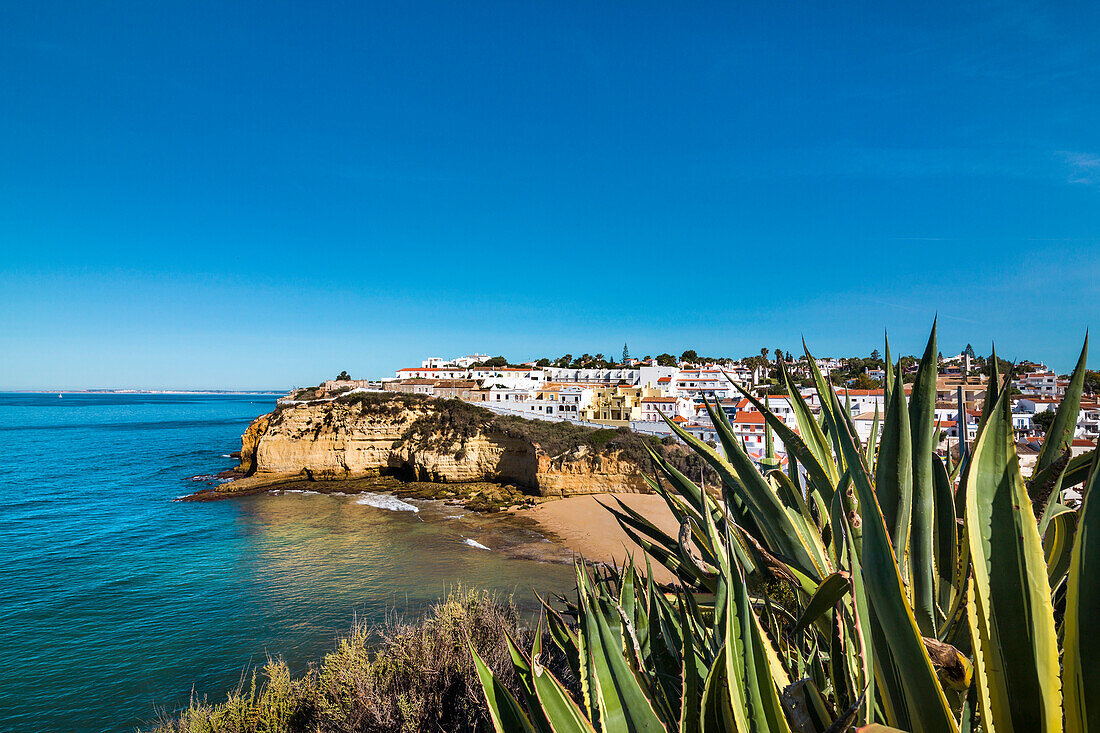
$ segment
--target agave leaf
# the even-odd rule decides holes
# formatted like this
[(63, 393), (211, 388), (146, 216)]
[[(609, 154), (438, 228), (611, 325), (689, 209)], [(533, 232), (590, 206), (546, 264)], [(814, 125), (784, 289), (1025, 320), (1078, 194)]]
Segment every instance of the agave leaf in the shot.
[(599, 705), (601, 725), (605, 730), (648, 731), (664, 733), (665, 729), (636, 677), (631, 670), (623, 653), (622, 636), (609, 621), (609, 616), (601, 606), (600, 599), (581, 594), (581, 626), (586, 646), (590, 651), (595, 672), (597, 698)]
[[(702, 733), (749, 733), (750, 728), (742, 713), (740, 718), (735, 716), (735, 707), (729, 697), (729, 688), (727, 676), (726, 649), (724, 645), (720, 650), (706, 677), (703, 691), (701, 708), (698, 719), (699, 729)], [(683, 733), (687, 733), (692, 729), (682, 727)]]
[(1066, 726), (1069, 733), (1086, 733), (1089, 729), (1100, 730), (1100, 611), (1100, 590), (1095, 579), (1100, 572), (1100, 469), (1095, 459), (1090, 480), (1087, 487), (1072, 550), (1067, 588), (1064, 634), (1064, 675)]
[[(579, 706), (571, 698), (562, 684), (546, 669), (536, 661), (532, 661), (533, 685), (540, 705), (548, 720), (554, 733), (595, 733), (593, 726), (585, 717)], [(511, 733), (510, 729), (504, 733)]]
[[(816, 579), (822, 577), (823, 569), (817, 565), (808, 541), (798, 529), (791, 517), (784, 509), (776, 493), (761, 475), (738, 442), (731, 447), (730, 464), (718, 459), (719, 464), (725, 466), (726, 476), (725, 489), (727, 493), (743, 501), (748, 513), (761, 533), (759, 537), (773, 553), (783, 556), (805, 573)], [(680, 432), (687, 433), (666, 418), (667, 422)]]
[[(681, 651), (681, 660), (682, 698), (680, 722), (680, 733), (695, 733), (700, 727), (700, 711), (707, 672), (706, 666), (696, 650), (692, 635), (684, 633)], [(688, 629), (691, 623), (683, 598), (677, 595), (677, 604), (681, 628)]]
[(847, 572), (838, 571), (831, 574), (823, 580), (814, 593), (791, 633), (796, 636), (834, 607), (851, 589), (851, 579)]
[(858, 720), (865, 722), (874, 718), (877, 683), (874, 672), (875, 653), (873, 647), (871, 627), (872, 619), (869, 609), (868, 600), (863, 578), (860, 549), (853, 540), (850, 522), (845, 521), (839, 531), (842, 535), (851, 586), (852, 595), (850, 608), (852, 632), (852, 636), (858, 644), (858, 655), (856, 659), (849, 659), (850, 664), (854, 667), (858, 666), (857, 680), (866, 690)]
[(872, 624), (877, 623), (882, 633), (875, 635), (872, 644), (876, 660), (876, 674), (896, 669), (896, 674), (884, 677), (883, 693), (896, 701), (893, 707), (898, 719), (891, 722), (916, 730), (957, 732), (957, 724), (937, 679), (907, 598), (884, 520), (860, 453), (850, 435), (845, 431), (838, 436), (858, 496), (862, 529), (861, 560), (864, 584), (873, 613)]
[(1077, 456), (1071, 458), (1063, 477), (1062, 484), (1063, 488), (1067, 488), (1087, 481), (1091, 473), (1091, 465), (1096, 453), (1096, 449), (1093, 449)]
[(914, 614), (923, 636), (934, 636), (937, 626), (934, 563), (935, 491), (932, 462), (934, 457), (936, 432), (935, 417), (937, 366), (937, 325), (935, 321), (919, 366), (910, 402), (913, 466), (913, 491), (909, 546), (909, 575)]
[(956, 573), (958, 549), (957, 523), (955, 514), (953, 489), (945, 464), (935, 455), (932, 464), (934, 481), (935, 521), (934, 550), (937, 594), (936, 601), (937, 611), (937, 625), (943, 621), (942, 614), (951, 607), (956, 594), (961, 588), (956, 582)]
[(812, 679), (804, 678), (787, 687), (783, 692), (782, 697), (784, 705), (788, 712), (788, 718), (797, 726), (799, 733), (821, 733), (825, 731), (834, 717), (834, 713)]
[(884, 404), (890, 404), (890, 399), (891, 393), (895, 385), (895, 377), (889, 344), (888, 334), (884, 333), (885, 346), (884, 351), (885, 374), (884, 391)]
[[(980, 416), (976, 440), (980, 435), (992, 413), (993, 408), (996, 404), (1002, 390), (1002, 380), (999, 369), (999, 360), (996, 353), (995, 344), (991, 346), (992, 353), (989, 361), (990, 367), (990, 374)], [(960, 432), (965, 435), (966, 417), (964, 410), (965, 405), (960, 407)]]
[(1046, 528), (1043, 538), (1044, 557), (1048, 570), (1048, 576), (1051, 588), (1057, 588), (1066, 578), (1071, 566), (1071, 554), (1077, 531), (1078, 519), (1078, 514), (1067, 507), (1059, 505), (1060, 509), (1054, 513)]
[(839, 441), (839, 431), (841, 426), (847, 426), (847, 422), (839, 413), (843, 411), (831, 383), (826, 380), (803, 339), (803, 346), (821, 406), (821, 417), (828, 438), (832, 444), (832, 449), (835, 456), (838, 476), (847, 468), (846, 457), (841, 449)]
[(536, 733), (535, 729), (518, 702), (509, 690), (499, 682), (477, 653), (471, 643), (469, 649), (472, 656), (481, 686), (486, 698), (487, 705), (496, 733)]
[[(780, 371), (783, 382), (787, 389), (789, 398), (799, 431), (808, 448), (813, 452), (818, 463), (827, 472), (830, 484), (835, 486), (839, 479), (840, 473), (823, 430), (806, 401), (788, 373), (785, 366), (781, 362)], [(827, 502), (832, 496), (823, 496)]]
[(1088, 335), (1086, 331), (1084, 343), (1070, 381), (1050, 427), (1047, 432), (1035, 466), (1035, 473), (1040, 472), (1055, 461), (1071, 445), (1077, 424), (1086, 368), (1088, 348)]
[(683, 688), (681, 684), (681, 646), (683, 642), (677, 631), (678, 625), (667, 609), (667, 604), (661, 603), (662, 596), (653, 585), (651, 574), (647, 574), (646, 581), (648, 592), (648, 611), (650, 631), (650, 639), (648, 660), (652, 667), (656, 686), (663, 693), (673, 717), (678, 719), (681, 715)]
[(826, 496), (831, 496), (836, 484), (832, 479), (829, 471), (823, 466), (818, 457), (818, 453), (811, 449), (803, 438), (785, 423), (783, 419), (776, 415), (757, 398), (735, 382), (734, 385), (764, 417), (767, 423), (776, 433), (784, 445), (787, 452), (799, 460), (806, 469), (811, 482)]
[(549, 606), (546, 601), (539, 597), (547, 620), (551, 638), (566, 656), (571, 669), (580, 669), (580, 659), (577, 636), (558, 612)]
[(1035, 518), (1019, 469), (1006, 389), (1001, 391), (975, 445), (967, 483), (966, 532), (973, 566), (970, 600), (970, 621), (983, 722), (999, 731), (1057, 731), (1062, 724), (1058, 648), (1046, 568)]
[[(660, 416), (679, 438), (687, 444), (717, 472), (725, 488), (741, 485), (741, 479), (732, 465), (708, 445), (689, 433), (662, 413), (658, 412)], [(757, 533), (761, 531), (757, 526), (757, 520), (750, 508), (746, 506), (745, 499), (736, 492), (725, 491), (727, 509), (739, 524)]]
[(848, 731), (857, 718), (861, 706), (862, 706), (869, 690), (865, 689), (846, 711), (833, 722), (824, 733), (843, 733)]
[(652, 449), (648, 444), (644, 444), (655, 464), (660, 471), (666, 478), (677, 493), (686, 499), (693, 509), (701, 515), (709, 507), (711, 511), (721, 511), (716, 501)]
[(898, 558), (905, 558), (908, 544), (912, 498), (912, 452), (911, 429), (907, 402), (903, 387), (891, 392), (889, 406), (886, 413), (876, 467), (875, 488), (880, 507), (890, 535), (893, 549)]
[[(880, 420), (879, 407), (876, 401), (873, 421), (869, 439), (865, 447), (865, 458), (868, 466), (873, 466), (875, 462), (875, 452), (878, 442), (878, 437)], [(886, 403), (884, 398), (884, 405)]]
[(514, 668), (520, 681), (521, 690), (528, 715), (535, 729), (540, 733), (553, 733), (552, 728), (538, 700), (533, 684), (532, 659), (538, 660), (541, 656), (543, 618), (540, 618), (533, 641), (532, 651), (530, 656), (523, 652), (510, 633), (505, 630), (505, 637)]
[(676, 550), (669, 550), (660, 545), (645, 539), (633, 530), (621, 517), (617, 515), (624, 533), (650, 556), (664, 566), (675, 576), (683, 582), (695, 587), (713, 589), (714, 580), (701, 574), (693, 565), (684, 562), (679, 555), (678, 546)]
[[(789, 727), (784, 716), (773, 675), (776, 671), (769, 654), (770, 642), (763, 632), (749, 602), (748, 592), (739, 568), (735, 573), (730, 573), (731, 609), (736, 608), (737, 614), (727, 613), (727, 638), (733, 624), (739, 624), (741, 636), (744, 640), (742, 669), (749, 707), (749, 716), (754, 728), (772, 733), (789, 733)], [(778, 683), (786, 686), (785, 674)], [(727, 646), (727, 659), (732, 650)]]

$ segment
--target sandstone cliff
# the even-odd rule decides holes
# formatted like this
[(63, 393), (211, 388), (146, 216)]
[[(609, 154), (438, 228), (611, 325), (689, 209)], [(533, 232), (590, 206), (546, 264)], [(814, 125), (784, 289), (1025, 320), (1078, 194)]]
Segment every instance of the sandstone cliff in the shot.
[[(648, 492), (640, 472), (637, 452), (629, 455), (614, 442), (614, 431), (593, 431), (573, 426), (523, 425), (530, 421), (501, 420), (487, 410), (451, 400), (420, 399), (407, 395), (360, 394), (331, 401), (284, 405), (254, 421), (242, 437), (240, 471), (254, 477), (244, 485), (291, 477), (326, 480), (397, 474), (414, 480), (446, 483), (493, 482), (514, 484), (542, 497), (611, 492)], [(613, 436), (597, 447), (579, 440), (568, 441), (558, 433), (582, 430), (578, 435), (605, 432)], [(556, 430), (551, 439), (540, 440), (539, 431)]]

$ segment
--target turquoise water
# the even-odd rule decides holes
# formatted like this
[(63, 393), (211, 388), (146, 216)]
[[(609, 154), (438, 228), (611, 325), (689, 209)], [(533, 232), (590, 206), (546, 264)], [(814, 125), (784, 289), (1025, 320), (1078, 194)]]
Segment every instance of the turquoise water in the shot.
[(243, 668), (280, 654), (298, 671), (324, 654), (356, 618), (378, 620), (392, 607), (417, 610), (459, 582), (512, 592), (529, 601), (533, 584), (540, 590), (564, 590), (570, 586), (570, 567), (511, 556), (516, 548), (539, 546), (539, 536), (493, 517), (460, 516), (464, 510), (432, 502), (412, 502), (420, 511), (391, 511), (360, 503), (363, 498), (301, 494), (263, 495), (209, 503), (172, 502), (173, 498), (205, 486), (192, 476), (213, 474), (236, 463), (225, 455), (239, 449), (239, 437), (252, 418), (273, 408), (273, 396), (237, 396), (0, 394), (0, 653), (0, 731), (130, 731), (186, 704), (193, 690), (214, 700), (239, 681)]

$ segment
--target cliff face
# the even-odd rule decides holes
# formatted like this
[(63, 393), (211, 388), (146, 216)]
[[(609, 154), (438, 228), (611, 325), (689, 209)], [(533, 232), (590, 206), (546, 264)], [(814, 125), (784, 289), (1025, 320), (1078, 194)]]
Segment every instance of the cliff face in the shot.
[(489, 425), (475, 425), (460, 435), (456, 434), (440, 401), (428, 400), (411, 402), (395, 398), (359, 402), (339, 401), (286, 405), (256, 419), (242, 436), (241, 471), (257, 477), (304, 476), (316, 479), (342, 479), (384, 474), (403, 474), (420, 481), (444, 482), (510, 482), (542, 496), (614, 492), (648, 492), (636, 463), (613, 449), (598, 452), (584, 446), (550, 456), (534, 441), (505, 434)]

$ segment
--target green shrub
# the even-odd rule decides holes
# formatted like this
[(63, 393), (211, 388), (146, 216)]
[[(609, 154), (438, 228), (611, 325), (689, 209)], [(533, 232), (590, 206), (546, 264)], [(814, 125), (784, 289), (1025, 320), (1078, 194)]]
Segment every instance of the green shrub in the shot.
[[(158, 733), (349, 733), (357, 731), (406, 732), (425, 730), (476, 731), (492, 728), (469, 650), (470, 644), (514, 694), (519, 694), (518, 678), (512, 668), (505, 633), (527, 646), (532, 637), (514, 603), (483, 590), (457, 589), (414, 622), (393, 617), (379, 628), (360, 623), (315, 667), (296, 679), (282, 660), (270, 660), (259, 674), (255, 671), (220, 704), (195, 700), (176, 717), (162, 721), (154, 730)], [(563, 655), (548, 661), (557, 674), (571, 680)]]

